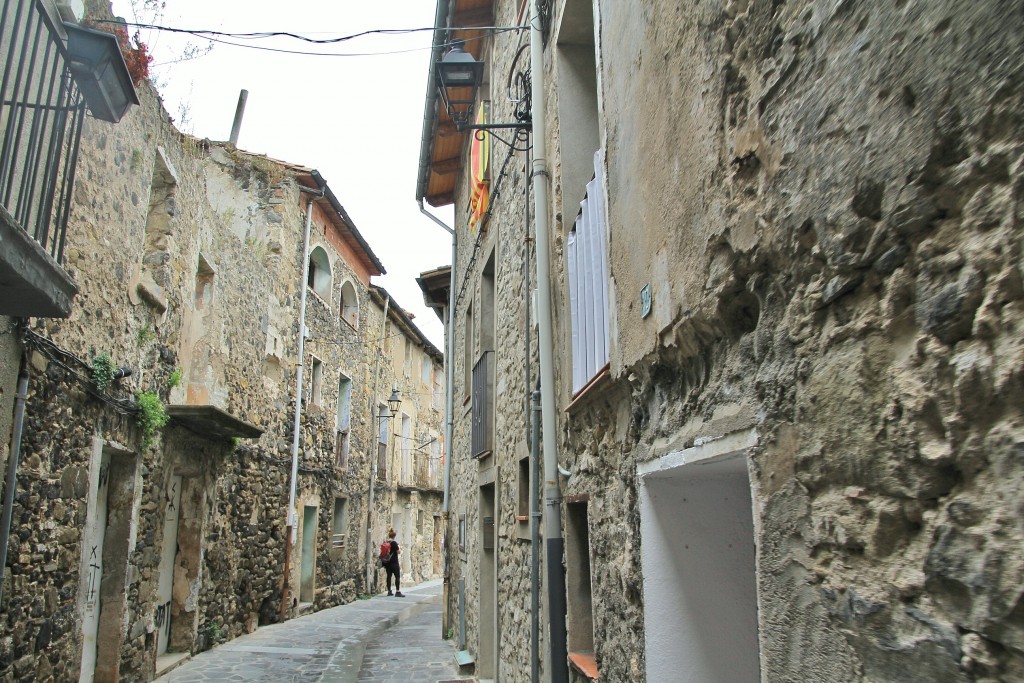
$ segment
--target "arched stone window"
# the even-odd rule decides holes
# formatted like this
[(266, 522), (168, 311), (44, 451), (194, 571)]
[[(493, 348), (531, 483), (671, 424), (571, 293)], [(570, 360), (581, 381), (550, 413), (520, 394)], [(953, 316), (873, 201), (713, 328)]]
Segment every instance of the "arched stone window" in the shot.
[(311, 251), (309, 259), (309, 269), (307, 285), (325, 301), (330, 301), (332, 282), (332, 277), (328, 255), (324, 249), (318, 246)]
[(341, 288), (341, 295), (340, 314), (342, 319), (354, 328), (358, 328), (359, 318), (359, 305), (358, 298), (354, 285), (349, 281), (345, 281)]

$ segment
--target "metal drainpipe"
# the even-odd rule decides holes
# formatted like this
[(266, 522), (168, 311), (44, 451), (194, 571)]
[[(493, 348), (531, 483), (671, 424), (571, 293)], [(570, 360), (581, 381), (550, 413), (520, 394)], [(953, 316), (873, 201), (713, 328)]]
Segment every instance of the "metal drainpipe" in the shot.
[[(301, 411), (303, 387), (304, 350), (307, 287), (309, 262), (309, 248), (313, 202), (317, 199), (324, 196), (325, 192), (322, 187), (316, 196), (310, 197), (307, 207), (307, 213), (304, 233), (303, 254), (303, 273), (300, 285), (300, 306), (297, 377), (296, 382), (296, 400), (293, 424), (293, 436), (291, 454), (291, 469), (285, 545), (284, 572), (282, 584), (282, 597), (280, 611), (281, 622), (285, 620), (289, 595), (289, 584), (290, 562), (297, 519), (295, 503), (297, 480), (299, 442), (301, 433)], [(299, 191), (317, 192), (301, 186)]]
[(531, 356), (532, 341), (531, 328), (531, 310), (530, 249), (532, 242), (530, 235), (530, 182), (525, 182), (524, 187), (524, 197), (525, 249), (523, 266), (526, 297), (524, 302), (525, 314), (525, 333), (524, 374), (526, 378), (525, 408), (527, 436), (530, 447), (529, 512), (530, 526), (531, 560), (531, 683), (539, 683), (539, 655), (540, 605), (539, 601), (540, 583), (540, 534), (539, 525), (541, 516), (539, 504), (540, 480), (540, 403), (539, 380), (535, 388), (531, 388), (532, 379)]
[(529, 485), (530, 508), (531, 556), (531, 683), (539, 683), (539, 624), (540, 616), (539, 593), (540, 567), (539, 544), (539, 523), (541, 515), (539, 505), (540, 475), (540, 458), (539, 447), (541, 411), (539, 388), (532, 392), (532, 434), (530, 468), (531, 474)]
[(7, 554), (12, 520), (16, 483), (16, 473), (19, 462), (29, 375), (27, 356), (23, 356), (19, 373), (15, 401), (13, 431), (8, 464), (2, 521), (0, 524), (0, 580), (0, 605), (3, 598), (3, 573), (6, 567)]
[(455, 321), (455, 290), (457, 246), (457, 235), (454, 229), (448, 226), (425, 209), (421, 197), (418, 202), (420, 211), (452, 236), (451, 266), (449, 284), (449, 296), (445, 334), (446, 338), (445, 364), (446, 380), (444, 469), (442, 516), (445, 532), (445, 541), (443, 546), (442, 629), (442, 639), (446, 638), (448, 630), (448, 612), (447, 608), (450, 586), (448, 529), (451, 456), (453, 433), (454, 395), (454, 343)]
[[(373, 552), (374, 548), (373, 533), (374, 508), (375, 500), (375, 484), (378, 470), (377, 465), (378, 458), (376, 453), (371, 453), (371, 467), (368, 498), (367, 537), (366, 575), (366, 594), (370, 594), (374, 567)], [(377, 412), (377, 398), (379, 374), (379, 361), (383, 351), (383, 344), (386, 334), (389, 308), (390, 304), (390, 295), (388, 295), (385, 302), (381, 336), (374, 368), (374, 387), (371, 399), (371, 427), (373, 431), (371, 436), (370, 445), (374, 444), (374, 438), (378, 435), (380, 427), (379, 422), (380, 418)]]
[(553, 364), (554, 343), (552, 330), (550, 245), (548, 184), (549, 178), (546, 156), (545, 98), (543, 76), (543, 46), (539, 5), (540, 0), (531, 2), (530, 52), (533, 141), (533, 177), (536, 232), (539, 342), (545, 495), (544, 532), (546, 552), (549, 624), (550, 667), (552, 683), (562, 683), (568, 680), (568, 671), (565, 620), (566, 600), (563, 566), (564, 544), (561, 527), (557, 448), (556, 399)]

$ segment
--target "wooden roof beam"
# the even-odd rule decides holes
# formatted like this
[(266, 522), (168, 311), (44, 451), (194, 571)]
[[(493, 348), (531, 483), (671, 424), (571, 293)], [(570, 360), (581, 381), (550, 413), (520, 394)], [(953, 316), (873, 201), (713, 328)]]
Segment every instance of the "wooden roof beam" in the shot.
[(431, 167), (432, 171), (441, 175), (446, 175), (457, 172), (461, 166), (461, 157), (454, 157), (431, 162)]
[(454, 15), (454, 19), (452, 29), (455, 30), (462, 28), (470, 29), (478, 27), (492, 26), (494, 21), (493, 8), (489, 6), (479, 8), (462, 10), (457, 10)]

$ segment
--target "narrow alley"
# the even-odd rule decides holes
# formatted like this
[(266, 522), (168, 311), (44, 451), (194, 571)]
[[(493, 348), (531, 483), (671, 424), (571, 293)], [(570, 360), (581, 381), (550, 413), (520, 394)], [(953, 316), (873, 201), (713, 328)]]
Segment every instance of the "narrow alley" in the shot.
[(238, 681), (352, 683), (365, 682), (434, 682), (476, 681), (472, 676), (459, 676), (452, 643), (441, 638), (441, 582), (435, 580), (405, 589), (405, 600), (381, 595), (313, 613), (278, 624), (268, 626), (197, 655), (156, 680), (162, 683)]

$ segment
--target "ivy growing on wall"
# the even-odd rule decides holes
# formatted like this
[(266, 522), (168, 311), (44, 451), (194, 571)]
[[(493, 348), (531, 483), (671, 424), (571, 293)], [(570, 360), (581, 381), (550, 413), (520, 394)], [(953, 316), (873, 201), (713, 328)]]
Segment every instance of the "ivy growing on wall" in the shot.
[(116, 368), (110, 354), (103, 352), (94, 357), (90, 365), (91, 374), (91, 378), (97, 389), (101, 392), (105, 392), (109, 387), (113, 381)]

